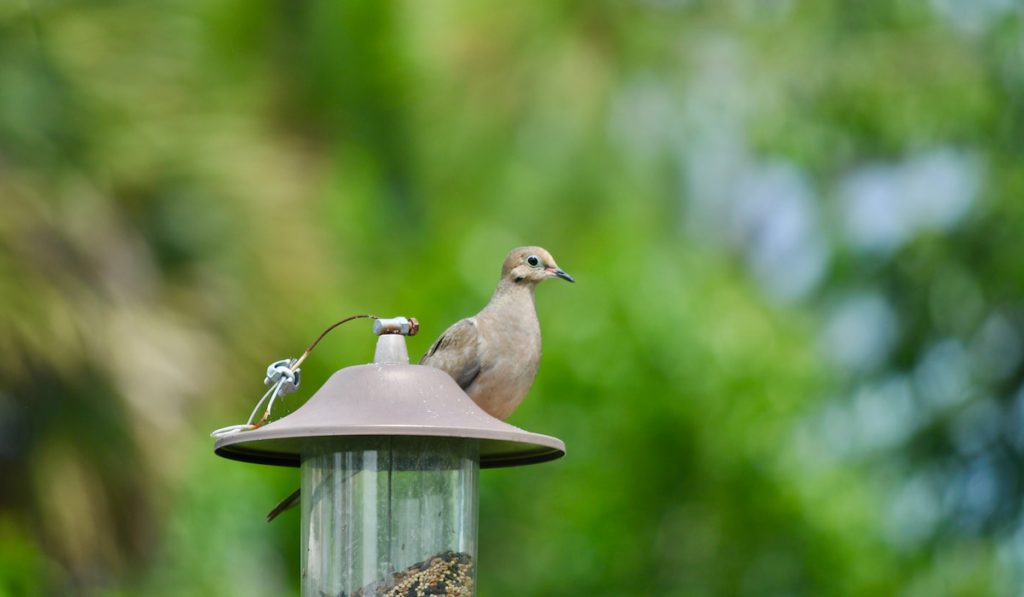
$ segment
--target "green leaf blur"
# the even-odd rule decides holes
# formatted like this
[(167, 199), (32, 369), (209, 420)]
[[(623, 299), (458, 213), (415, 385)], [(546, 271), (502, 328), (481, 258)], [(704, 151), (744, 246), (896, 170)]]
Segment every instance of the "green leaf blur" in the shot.
[[(479, 594), (551, 596), (746, 595), (1014, 595), (1024, 583), (1024, 269), (1020, 255), (1024, 214), (1024, 10), (1012, 0), (814, 1), (381, 2), (234, 0), (71, 1), (23, 0), (0, 9), (0, 595), (297, 595), (298, 513), (267, 525), (262, 515), (297, 484), (298, 474), (215, 458), (209, 430), (242, 421), (261, 393), (266, 363), (299, 353), (325, 325), (354, 312), (417, 316), (423, 331), (409, 345), (418, 356), (447, 325), (487, 302), (506, 251), (523, 243), (546, 246), (578, 284), (547, 283), (537, 291), (545, 352), (536, 385), (511, 423), (566, 440), (568, 455), (552, 464), (482, 473)], [(336, 368), (369, 360), (374, 340), (363, 321), (329, 335), (303, 368), (304, 387), (282, 403), (289, 413)]]

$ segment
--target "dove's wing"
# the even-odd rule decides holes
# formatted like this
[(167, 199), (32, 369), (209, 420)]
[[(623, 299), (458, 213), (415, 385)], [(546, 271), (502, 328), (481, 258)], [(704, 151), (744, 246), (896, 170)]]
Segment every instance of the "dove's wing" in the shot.
[(447, 329), (434, 343), (420, 361), (421, 365), (430, 366), (444, 371), (450, 375), (463, 390), (467, 390), (479, 374), (481, 369), (479, 343), (480, 337), (474, 318), (467, 318), (457, 322)]

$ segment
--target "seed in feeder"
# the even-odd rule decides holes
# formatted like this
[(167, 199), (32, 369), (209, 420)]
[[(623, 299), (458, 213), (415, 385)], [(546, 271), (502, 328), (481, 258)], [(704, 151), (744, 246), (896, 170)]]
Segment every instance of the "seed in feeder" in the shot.
[(424, 561), (414, 564), (405, 570), (392, 575), (389, 581), (384, 581), (367, 586), (352, 594), (353, 597), (469, 597), (473, 594), (472, 559), (469, 554), (447, 551)]

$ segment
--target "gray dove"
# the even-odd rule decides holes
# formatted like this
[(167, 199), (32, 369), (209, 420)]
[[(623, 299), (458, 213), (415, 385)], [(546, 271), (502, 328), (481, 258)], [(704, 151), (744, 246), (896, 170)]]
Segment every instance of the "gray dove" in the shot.
[[(538, 369), (541, 353), (541, 334), (534, 301), (535, 289), (540, 282), (555, 277), (574, 283), (574, 278), (559, 267), (549, 252), (537, 245), (512, 249), (505, 259), (497, 287), (488, 304), (475, 316), (463, 319), (450, 326), (431, 346), (419, 363), (447, 372), (467, 394), (488, 414), (503, 420), (510, 416), (522, 401), (532, 385)], [(267, 515), (268, 522), (298, 503), (301, 494), (298, 490), (284, 500)]]
[(460, 320), (447, 329), (433, 344), (419, 363), (443, 370), (488, 414), (504, 420), (517, 408), (532, 385), (538, 369), (541, 352), (541, 335), (534, 302), (534, 294), (537, 284), (548, 278), (558, 277), (573, 283), (573, 277), (559, 268), (550, 253), (541, 247), (520, 247), (512, 250), (505, 259), (498, 285), (488, 304), (475, 316)]

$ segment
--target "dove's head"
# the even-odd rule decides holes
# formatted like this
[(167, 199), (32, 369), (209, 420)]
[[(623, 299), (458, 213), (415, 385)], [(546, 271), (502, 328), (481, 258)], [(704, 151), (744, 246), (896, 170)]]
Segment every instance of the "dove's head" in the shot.
[(541, 247), (533, 246), (514, 248), (505, 259), (502, 269), (502, 279), (518, 285), (527, 284), (534, 285), (548, 278), (558, 277), (569, 282), (574, 282), (574, 278), (559, 267), (549, 252)]

